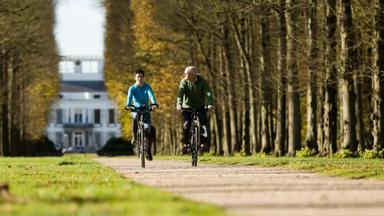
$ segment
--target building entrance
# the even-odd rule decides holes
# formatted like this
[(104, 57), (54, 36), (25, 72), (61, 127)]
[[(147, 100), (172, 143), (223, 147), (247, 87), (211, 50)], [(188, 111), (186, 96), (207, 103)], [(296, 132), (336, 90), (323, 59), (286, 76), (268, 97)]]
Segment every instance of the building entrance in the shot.
[(73, 140), (74, 138), (73, 144), (74, 142), (74, 146), (80, 146), (84, 147), (84, 142), (85, 144), (84, 139), (85, 139), (84, 137), (84, 133), (82, 132), (76, 132), (75, 131), (74, 136)]

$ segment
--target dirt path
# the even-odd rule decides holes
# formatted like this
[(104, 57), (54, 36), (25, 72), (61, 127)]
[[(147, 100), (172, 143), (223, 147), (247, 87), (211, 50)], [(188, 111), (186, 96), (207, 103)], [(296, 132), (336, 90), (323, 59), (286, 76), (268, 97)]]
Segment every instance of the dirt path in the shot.
[(283, 169), (242, 166), (227, 166), (205, 165), (199, 164), (196, 168), (191, 167), (189, 162), (155, 160), (147, 163), (147, 168), (141, 170), (138, 159), (114, 158), (95, 158), (98, 162), (111, 167), (125, 176), (138, 182), (178, 194), (193, 200), (215, 204), (222, 207), (231, 213), (239, 215), (320, 215), (346, 215), (350, 216), (357, 215), (384, 215), (384, 182), (369, 180), (346, 180), (341, 178), (325, 177), (321, 175)]

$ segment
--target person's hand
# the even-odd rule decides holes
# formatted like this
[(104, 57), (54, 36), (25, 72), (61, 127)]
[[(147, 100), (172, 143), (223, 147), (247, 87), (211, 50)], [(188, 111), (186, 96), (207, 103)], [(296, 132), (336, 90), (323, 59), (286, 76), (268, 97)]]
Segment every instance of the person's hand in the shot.
[(134, 106), (130, 105), (126, 105), (128, 106), (125, 106), (125, 110), (130, 111), (134, 109)]
[(150, 109), (153, 111), (154, 111), (159, 108), (157, 104), (152, 104), (154, 105), (151, 105)]
[(180, 111), (182, 110), (181, 104), (180, 106), (179, 103), (176, 107), (177, 110)]
[(207, 107), (208, 111), (213, 111), (214, 110), (214, 106), (212, 105), (208, 105)]

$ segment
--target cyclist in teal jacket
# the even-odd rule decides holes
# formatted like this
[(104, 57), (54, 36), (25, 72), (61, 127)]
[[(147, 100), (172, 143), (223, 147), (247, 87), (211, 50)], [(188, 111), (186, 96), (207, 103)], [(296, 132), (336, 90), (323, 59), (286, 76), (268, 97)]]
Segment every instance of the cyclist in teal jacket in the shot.
[(177, 97), (177, 104), (176, 109), (182, 112), (184, 122), (183, 127), (183, 133), (182, 144), (183, 142), (182, 154), (187, 154), (189, 150), (190, 128), (192, 117), (190, 112), (182, 111), (183, 108), (192, 108), (198, 110), (198, 114), (202, 127), (200, 139), (201, 141), (201, 151), (209, 151), (209, 132), (207, 126), (207, 119), (205, 106), (207, 106), (208, 110), (214, 110), (212, 93), (207, 81), (198, 74), (198, 69), (193, 66), (187, 66), (184, 72), (184, 77), (181, 81), (179, 87)]
[[(127, 102), (127, 108), (130, 105), (134, 105), (135, 107), (148, 106), (149, 101), (151, 101), (151, 104), (156, 104), (156, 106), (151, 106), (151, 109), (154, 110), (158, 108), (154, 93), (149, 83), (144, 82), (144, 71), (140, 69), (135, 71), (135, 83), (130, 87), (128, 91)], [(132, 142), (134, 145), (136, 140), (137, 126), (137, 113), (133, 112), (131, 113), (132, 119), (132, 126), (133, 138)], [(147, 157), (148, 160), (152, 160), (151, 148), (153, 140), (149, 139)], [(144, 115), (144, 123), (151, 125), (151, 116), (149, 112)], [(151, 131), (152, 126), (150, 126), (147, 131), (148, 137), (153, 137), (151, 136), (154, 131)]]

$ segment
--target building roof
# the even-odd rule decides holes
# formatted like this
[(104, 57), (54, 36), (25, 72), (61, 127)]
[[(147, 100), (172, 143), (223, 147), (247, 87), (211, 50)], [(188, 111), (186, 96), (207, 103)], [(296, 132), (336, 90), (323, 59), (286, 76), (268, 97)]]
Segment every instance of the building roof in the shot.
[(60, 86), (60, 91), (63, 92), (102, 92), (106, 91), (104, 83), (104, 81), (61, 81)]
[(63, 61), (79, 61), (77, 60), (81, 61), (86, 60), (84, 61), (91, 60), (103, 60), (103, 57), (101, 56), (60, 56), (60, 60)]

